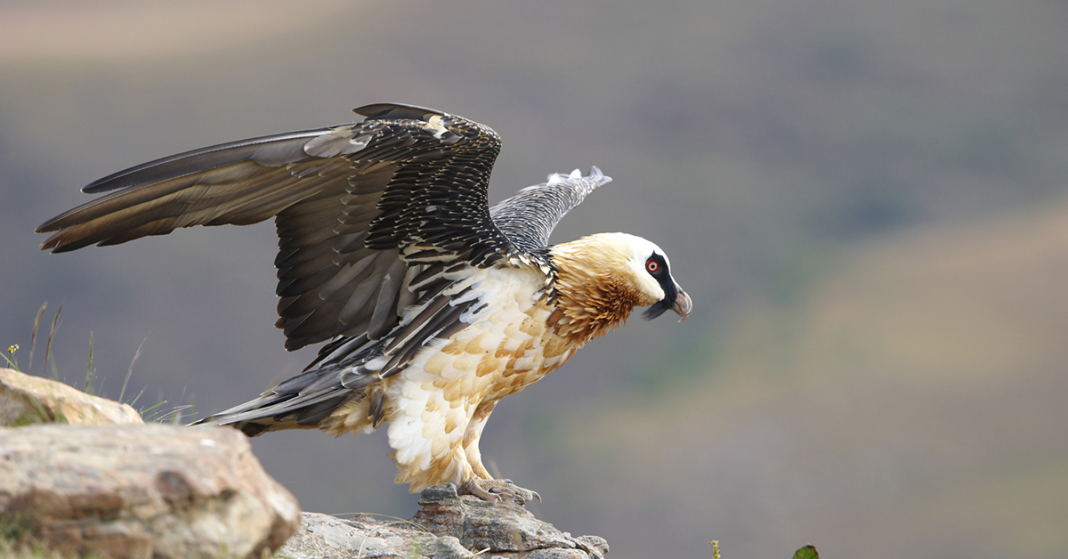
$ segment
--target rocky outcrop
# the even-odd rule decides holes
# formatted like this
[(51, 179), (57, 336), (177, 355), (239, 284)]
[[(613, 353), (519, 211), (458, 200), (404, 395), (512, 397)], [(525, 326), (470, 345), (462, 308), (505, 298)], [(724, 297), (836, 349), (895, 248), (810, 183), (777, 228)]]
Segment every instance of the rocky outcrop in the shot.
[(454, 485), (446, 484), (424, 489), (419, 502), (420, 509), (410, 521), (380, 520), (368, 515), (360, 515), (348, 521), (321, 514), (305, 513), (300, 531), (275, 556), (290, 559), (338, 559), (350, 557), (387, 558), (467, 559), (471, 558), (580, 559), (602, 559), (608, 552), (607, 542), (602, 538), (591, 536), (575, 537), (535, 518), (529, 511), (509, 503), (488, 503), (471, 496), (458, 497)]
[(118, 424), (139, 424), (143, 422), (139, 414), (129, 405), (89, 395), (63, 383), (24, 374), (15, 370), (0, 368), (0, 426), (12, 426), (47, 423), (65, 423), (75, 425)]
[(292, 495), (264, 472), (244, 435), (231, 428), (174, 426), (153, 424), (100, 426), (37, 425), (15, 428), (0, 428), (0, 518), (8, 535), (35, 540), (61, 552), (83, 554), (93, 549), (115, 558), (180, 558), (259, 557), (280, 547), (297, 529), (301, 520), (298, 504)]
[(602, 559), (609, 550), (606, 541), (594, 536), (574, 537), (558, 530), (512, 502), (488, 503), (471, 496), (458, 497), (453, 484), (430, 487), (422, 493), (417, 514), (410, 521), (380, 520), (367, 514), (345, 520), (322, 514), (301, 513), (294, 497), (264, 472), (243, 433), (227, 427), (187, 427), (144, 423), (131, 407), (83, 393), (66, 385), (0, 368), (0, 425), (19, 425), (15, 428), (0, 427), (0, 536), (39, 543), (67, 555), (95, 551), (116, 559), (220, 558), (265, 557), (277, 550), (279, 558), (320, 559), (351, 557), (453, 559), (463, 558)]

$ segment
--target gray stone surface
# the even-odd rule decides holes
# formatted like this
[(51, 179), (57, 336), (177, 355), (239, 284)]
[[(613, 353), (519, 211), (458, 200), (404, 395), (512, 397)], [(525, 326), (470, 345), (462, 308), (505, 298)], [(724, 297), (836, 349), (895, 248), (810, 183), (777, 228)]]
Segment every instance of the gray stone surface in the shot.
[(460, 497), (451, 483), (428, 488), (421, 494), (419, 510), (411, 520), (385, 520), (364, 514), (350, 520), (301, 511), (292, 495), (264, 472), (243, 434), (232, 428), (145, 425), (130, 406), (88, 395), (66, 385), (0, 368), (0, 425), (23, 425), (16, 428), (0, 427), (0, 527), (21, 539), (33, 540), (66, 554), (84, 554), (93, 550), (117, 559), (140, 559), (264, 557), (278, 549), (277, 557), (294, 559), (389, 558), (467, 559), (471, 558), (580, 559), (603, 558), (609, 549), (604, 539), (592, 536), (573, 537), (541, 521), (512, 500), (492, 504), (471, 496)]
[(345, 520), (317, 513), (305, 513), (300, 531), (278, 553), (279, 558), (296, 559), (359, 557), (366, 558), (406, 558), (451, 559), (483, 558), (568, 559), (600, 559), (608, 553), (608, 546), (604, 539), (593, 536), (575, 537), (535, 518), (530, 512), (512, 503), (488, 503), (471, 496), (457, 496), (455, 486), (447, 484), (427, 488), (421, 495), (419, 512), (409, 521), (383, 520), (365, 514)]
[(0, 429), (0, 519), (22, 537), (31, 538), (63, 552), (83, 554), (94, 549), (116, 558), (186, 558), (259, 557), (280, 547), (299, 527), (300, 510), (294, 497), (264, 472), (243, 434), (231, 428), (148, 425), (80, 426), (52, 424)]

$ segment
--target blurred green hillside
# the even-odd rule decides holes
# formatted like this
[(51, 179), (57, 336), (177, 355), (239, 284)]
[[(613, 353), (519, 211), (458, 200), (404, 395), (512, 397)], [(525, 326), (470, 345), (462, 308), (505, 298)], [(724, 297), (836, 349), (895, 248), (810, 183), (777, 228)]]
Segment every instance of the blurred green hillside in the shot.
[[(504, 475), (544, 495), (536, 514), (567, 531), (605, 536), (615, 557), (708, 556), (707, 540), (719, 539), (727, 557), (783, 557), (807, 541), (829, 556), (1046, 558), (1068, 556), (1067, 374), (1068, 74), (1068, 4), (1051, 0), (939, 0), (513, 3), (467, 0), (451, 2), (108, 2), (0, 3), (0, 342), (17, 343), (26, 366), (31, 322), (43, 300), (64, 307), (53, 360), (61, 377), (82, 383), (92, 331), (101, 393), (117, 397), (130, 360), (147, 337), (127, 392), (145, 391), (139, 405), (190, 403), (206, 414), (244, 401), (310, 362), (314, 349), (287, 355), (274, 328), (273, 226), (186, 230), (168, 236), (56, 256), (39, 252), (35, 225), (90, 198), (76, 189), (107, 174), (162, 156), (225, 141), (354, 120), (350, 108), (384, 100), (426, 105), (489, 124), (504, 137), (490, 195), (496, 201), (555, 172), (597, 165), (616, 180), (569, 214), (553, 235), (559, 242), (599, 231), (625, 231), (652, 239), (670, 254), (674, 274), (694, 299), (695, 312), (685, 324), (637, 319), (580, 352), (564, 369), (498, 407), (482, 446)], [(369, 511), (410, 516), (415, 500), (399, 487), (381, 434), (353, 439), (303, 432), (269, 434), (253, 442), (267, 469), (296, 494), (306, 509), (331, 513)]]

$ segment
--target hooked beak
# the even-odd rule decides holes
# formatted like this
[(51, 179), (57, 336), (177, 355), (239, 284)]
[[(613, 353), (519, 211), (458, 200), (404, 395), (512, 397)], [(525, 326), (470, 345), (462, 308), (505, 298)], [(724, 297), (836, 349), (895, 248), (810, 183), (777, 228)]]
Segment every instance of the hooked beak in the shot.
[(688, 294), (683, 291), (679, 288), (675, 303), (671, 309), (681, 317), (679, 322), (685, 321), (692, 309), (692, 301)]

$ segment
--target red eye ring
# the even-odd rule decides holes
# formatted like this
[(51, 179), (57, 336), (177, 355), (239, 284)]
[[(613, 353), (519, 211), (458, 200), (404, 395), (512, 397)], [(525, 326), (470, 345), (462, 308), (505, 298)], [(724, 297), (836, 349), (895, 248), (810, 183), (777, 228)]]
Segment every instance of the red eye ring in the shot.
[(646, 268), (649, 273), (655, 273), (660, 270), (660, 266), (658, 262), (654, 260), (648, 260), (646, 266)]

